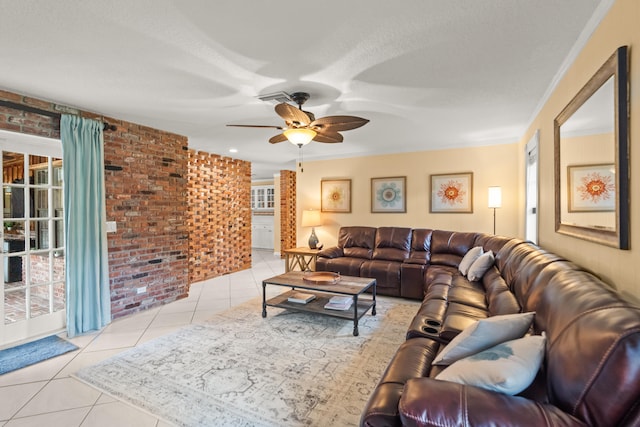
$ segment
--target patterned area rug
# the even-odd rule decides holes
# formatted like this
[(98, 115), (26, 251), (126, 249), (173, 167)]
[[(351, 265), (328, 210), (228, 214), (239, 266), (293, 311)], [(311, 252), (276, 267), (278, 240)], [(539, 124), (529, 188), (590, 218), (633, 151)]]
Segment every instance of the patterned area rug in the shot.
[(255, 300), (215, 316), (205, 323), (193, 325), (154, 340), (78, 372), (75, 377), (113, 396), (143, 409), (167, 421), (180, 426), (348, 426), (357, 425), (364, 405), (398, 346), (404, 339), (407, 326), (419, 306), (406, 301), (382, 298), (378, 300), (377, 316), (366, 315), (360, 320), (358, 337), (352, 336), (353, 326), (351, 321), (308, 313), (299, 313), (268, 307), (268, 318), (261, 318), (261, 303)]

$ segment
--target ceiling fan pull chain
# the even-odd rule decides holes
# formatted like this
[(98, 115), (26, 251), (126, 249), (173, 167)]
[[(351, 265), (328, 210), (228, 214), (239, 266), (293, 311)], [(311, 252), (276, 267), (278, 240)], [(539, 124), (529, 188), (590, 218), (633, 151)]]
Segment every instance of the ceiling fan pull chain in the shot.
[(302, 147), (303, 149), (303, 144), (298, 144), (299, 150), (299, 165), (301, 173), (305, 172), (304, 171), (303, 168), (303, 152)]

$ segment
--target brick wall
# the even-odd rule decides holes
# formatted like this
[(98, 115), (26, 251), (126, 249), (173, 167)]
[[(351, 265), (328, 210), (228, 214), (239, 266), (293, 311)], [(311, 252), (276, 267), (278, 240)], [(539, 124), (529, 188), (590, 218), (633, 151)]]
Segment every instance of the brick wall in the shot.
[[(118, 232), (108, 234), (108, 246), (112, 309), (112, 317), (118, 317), (187, 296), (188, 292), (187, 167), (188, 158), (187, 139), (177, 135), (110, 118), (103, 118), (108, 122), (117, 125), (118, 130), (105, 132), (105, 176), (107, 220), (117, 222)], [(0, 106), (0, 129), (55, 138), (60, 137), (59, 120)], [(0, 91), (0, 99), (32, 106), (48, 111), (67, 112), (97, 119), (104, 119), (98, 115), (5, 91)], [(137, 294), (137, 288), (147, 286), (146, 293)]]
[(189, 150), (188, 198), (189, 210), (188, 225), (190, 238), (189, 243), (189, 278), (190, 282), (203, 280), (251, 267), (251, 211), (250, 206), (251, 166), (249, 162), (243, 161), (199, 151)]
[(296, 171), (280, 170), (280, 207), (281, 209), (280, 216), (281, 250), (293, 248), (297, 247), (296, 228)]

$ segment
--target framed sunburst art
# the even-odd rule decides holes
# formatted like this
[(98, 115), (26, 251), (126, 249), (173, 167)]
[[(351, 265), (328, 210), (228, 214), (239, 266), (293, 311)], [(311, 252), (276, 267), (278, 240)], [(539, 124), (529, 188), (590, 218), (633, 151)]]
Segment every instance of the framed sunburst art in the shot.
[(334, 179), (332, 180), (321, 180), (321, 212), (351, 213), (351, 179)]
[(576, 165), (568, 166), (568, 212), (603, 212), (615, 210), (616, 193), (615, 164), (593, 164), (591, 165)]
[(466, 173), (442, 174), (436, 174), (430, 175), (431, 188), (430, 209), (431, 213), (473, 213), (473, 172), (464, 172)]
[(399, 177), (371, 178), (371, 213), (406, 213), (406, 176)]

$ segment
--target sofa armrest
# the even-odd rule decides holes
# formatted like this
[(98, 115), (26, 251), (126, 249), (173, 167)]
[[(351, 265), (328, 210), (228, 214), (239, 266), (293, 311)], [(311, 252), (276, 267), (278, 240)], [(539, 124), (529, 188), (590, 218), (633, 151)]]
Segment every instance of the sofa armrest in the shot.
[(318, 254), (319, 257), (328, 258), (333, 259), (331, 258), (336, 258), (344, 256), (344, 253), (342, 249), (336, 246), (328, 248), (327, 248), (320, 251)]
[(558, 408), (552, 405), (539, 403), (522, 397), (507, 395), (470, 386), (425, 377), (410, 379), (406, 382), (399, 406), (399, 411), (403, 426), (481, 426), (490, 425), (513, 426), (587, 426), (583, 422)]

